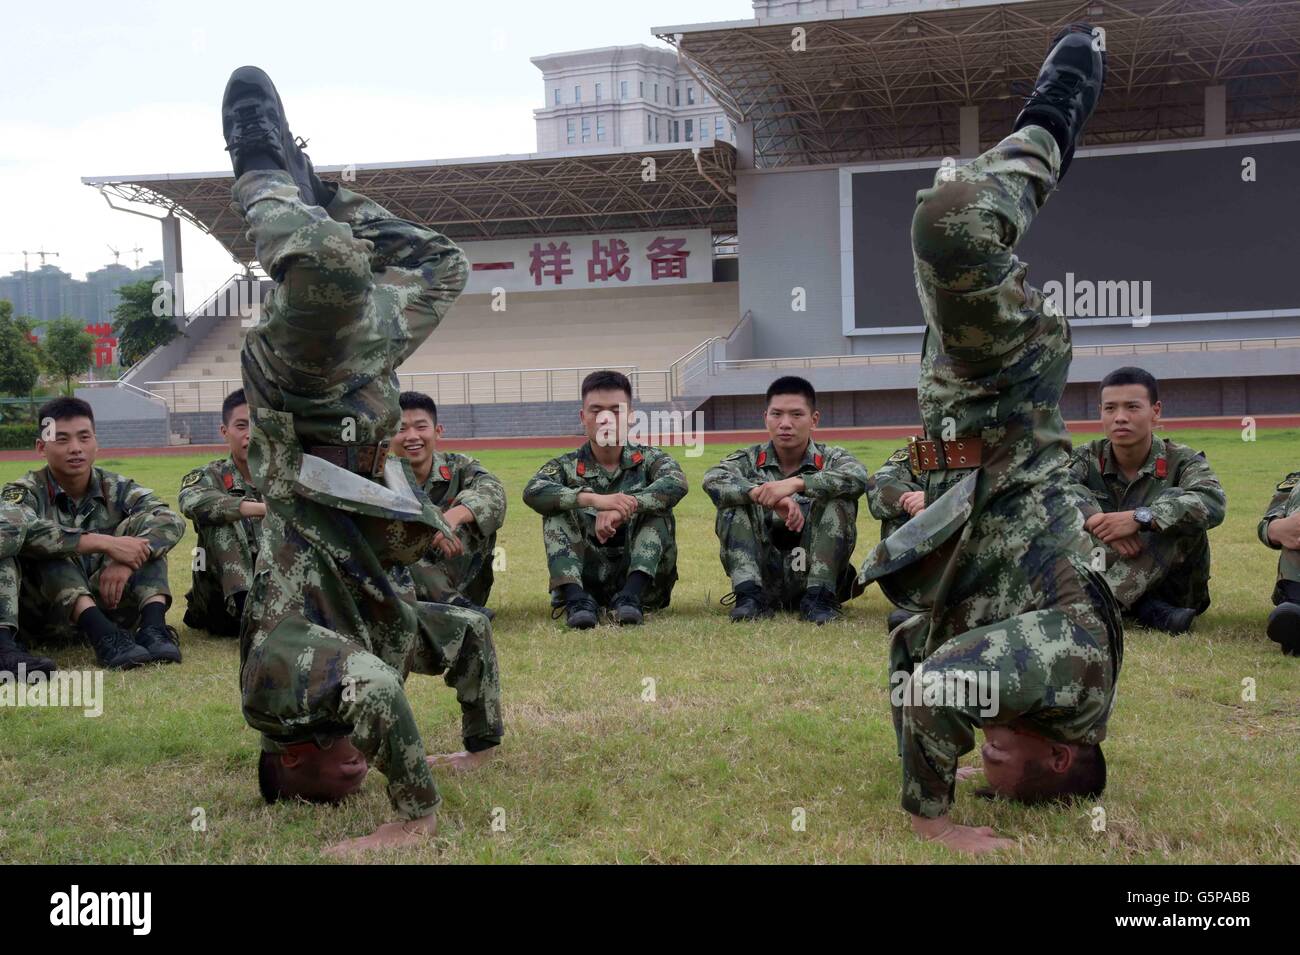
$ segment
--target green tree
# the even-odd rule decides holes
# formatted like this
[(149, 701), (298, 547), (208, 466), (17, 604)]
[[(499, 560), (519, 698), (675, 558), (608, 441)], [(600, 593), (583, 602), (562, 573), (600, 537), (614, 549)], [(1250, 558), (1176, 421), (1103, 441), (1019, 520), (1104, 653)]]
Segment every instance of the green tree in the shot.
[(118, 340), (118, 361), (123, 368), (128, 367), (141, 359), (156, 347), (169, 343), (180, 333), (170, 317), (155, 315), (154, 310), (155, 295), (152, 289), (157, 279), (147, 279), (121, 286), (118, 290), (119, 303), (112, 311), (114, 332)]
[(72, 378), (84, 373), (92, 363), (95, 339), (84, 327), (83, 323), (69, 315), (47, 322), (44, 346), (47, 368), (64, 379), (64, 393), (72, 395)]
[(27, 396), (30, 404), (32, 392), (39, 379), (40, 371), (40, 350), (28, 339), (31, 332), (31, 320), (24, 317), (14, 317), (12, 303), (6, 300), (0, 300), (0, 391), (18, 397)]

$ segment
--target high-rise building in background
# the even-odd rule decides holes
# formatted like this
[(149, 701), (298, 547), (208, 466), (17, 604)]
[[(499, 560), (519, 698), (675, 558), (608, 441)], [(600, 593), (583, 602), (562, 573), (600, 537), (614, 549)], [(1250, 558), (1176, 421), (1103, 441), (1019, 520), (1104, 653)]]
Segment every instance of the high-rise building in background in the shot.
[[(41, 323), (67, 315), (82, 320), (89, 326), (112, 322), (112, 311), (118, 303), (117, 289), (124, 285), (146, 279), (153, 280), (161, 276), (164, 267), (159, 259), (135, 269), (116, 263), (88, 273), (84, 281), (79, 280), (55, 266), (47, 264), (29, 271), (17, 271), (0, 278), (0, 299), (11, 301), (16, 315), (30, 316)], [(43, 337), (43, 330), (38, 329), (36, 335)]]
[(619, 147), (663, 143), (691, 143), (710, 144), (718, 140), (735, 143), (735, 128), (722, 108), (683, 67), (674, 52), (638, 44), (550, 54), (530, 59), (543, 73), (545, 106), (534, 110), (538, 152), (595, 151), (606, 152)]

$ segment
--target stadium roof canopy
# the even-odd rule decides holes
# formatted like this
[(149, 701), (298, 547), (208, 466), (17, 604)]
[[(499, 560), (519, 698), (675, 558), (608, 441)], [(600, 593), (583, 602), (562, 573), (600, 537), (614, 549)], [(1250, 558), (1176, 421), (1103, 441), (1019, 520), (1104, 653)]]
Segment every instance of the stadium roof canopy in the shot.
[[(716, 234), (736, 231), (734, 175), (735, 149), (729, 143), (719, 142), (695, 149), (679, 144), (659, 144), (624, 148), (614, 152), (568, 152), (356, 165), (346, 168), (350, 185), (401, 216), (438, 226), (454, 239), (467, 240), (667, 228), (711, 228)], [(110, 197), (152, 205), (174, 213), (215, 237), (240, 263), (249, 264), (256, 258), (242, 219), (231, 208), (231, 172), (85, 177), (81, 180)], [(341, 179), (345, 166), (319, 166), (323, 179)], [(644, 157), (655, 159), (653, 177), (648, 179)]]
[[(1051, 38), (1065, 24), (1085, 20), (1104, 29), (1108, 61), (1107, 90), (1085, 136), (1090, 146), (1204, 136), (1206, 86), (1226, 85), (1226, 134), (1255, 133), (1300, 127), (1300, 0), (953, 0), (942, 5), (921, 1), (873, 8), (804, 16), (652, 28), (656, 35), (677, 48), (686, 66), (738, 122), (753, 122), (754, 165), (773, 166), (915, 158), (958, 154), (960, 106), (979, 105), (980, 142), (987, 146), (1004, 135), (1038, 71)], [(796, 28), (803, 28), (804, 51), (792, 49)]]

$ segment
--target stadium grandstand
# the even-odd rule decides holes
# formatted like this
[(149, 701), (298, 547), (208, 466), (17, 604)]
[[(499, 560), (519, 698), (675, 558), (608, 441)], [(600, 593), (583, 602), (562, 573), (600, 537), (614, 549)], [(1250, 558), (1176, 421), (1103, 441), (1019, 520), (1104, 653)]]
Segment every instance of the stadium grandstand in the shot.
[[(431, 339), (399, 370), (404, 385), (434, 394), (450, 434), (462, 437), (577, 433), (573, 404), (580, 378), (593, 367), (617, 367), (632, 376), (640, 405), (701, 411), (710, 430), (758, 426), (764, 389), (775, 374), (802, 373), (823, 394), (823, 425), (913, 424), (918, 420), (914, 387), (923, 331), (913, 285), (908, 235), (914, 197), (942, 165), (972, 158), (1008, 131), (1052, 36), (1068, 22), (1086, 20), (1105, 30), (1108, 87), (1066, 184), (1045, 211), (1054, 223), (1022, 244), (1032, 281), (1055, 297), (1074, 327), (1076, 356), (1062, 410), (1067, 418), (1091, 417), (1099, 379), (1119, 364), (1142, 364), (1159, 377), (1168, 411), (1182, 417), (1300, 412), (1300, 293), (1292, 280), (1300, 221), (1276, 214), (1300, 203), (1300, 0), (912, 0), (754, 0), (752, 20), (651, 28), (678, 64), (670, 71), (662, 47), (610, 48), (537, 58), (546, 90), (538, 137), (551, 151), (520, 155), (320, 168), (403, 215), (437, 225), (465, 247), (474, 269), (469, 288)], [(229, 172), (84, 178), (108, 197), (163, 209), (164, 273), (174, 278), (181, 260), (179, 219), (191, 222), (223, 244), (241, 269), (215, 297), (175, 314), (187, 335), (135, 365), (117, 389), (90, 389), (99, 417), (122, 422), (116, 443), (213, 441), (221, 397), (239, 382), (238, 352), (250, 308), (266, 289), (230, 200)], [(649, 62), (665, 84), (685, 84), (699, 136), (666, 123), (675, 141), (657, 141), (658, 124), (641, 114), (622, 124), (619, 112), (650, 96), (635, 70)], [(614, 96), (561, 98), (559, 81), (546, 71), (562, 58), (570, 85), (604, 75)], [(569, 144), (557, 130), (580, 128), (584, 141)], [(588, 142), (589, 113), (601, 138)]]

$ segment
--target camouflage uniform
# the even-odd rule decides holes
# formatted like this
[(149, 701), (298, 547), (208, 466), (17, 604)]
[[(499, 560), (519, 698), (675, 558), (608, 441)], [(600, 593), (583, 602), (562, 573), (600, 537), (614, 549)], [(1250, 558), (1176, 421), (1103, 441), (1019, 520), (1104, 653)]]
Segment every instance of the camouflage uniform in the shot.
[[(259, 558), (241, 633), (241, 683), (245, 718), (270, 750), (311, 733), (351, 733), (357, 747), (388, 779), (390, 797), (404, 818), (431, 814), (440, 802), (417, 726), (402, 687), (403, 667), (419, 641), (421, 614), (410, 575), (389, 573), (395, 565), (412, 563), (427, 551), (435, 530), (450, 531), (440, 513), (419, 491), (407, 461), (385, 460), (386, 444), (400, 423), (396, 369), (434, 330), (465, 286), (469, 268), (461, 250), (434, 229), (401, 220), (365, 197), (340, 186), (328, 209), (305, 205), (289, 173), (259, 169), (240, 176), (232, 190), (261, 264), (276, 283), (244, 345), (240, 361), (253, 426), (248, 455), (251, 478), (267, 505)], [(304, 449), (318, 445), (343, 446), (348, 469)], [(367, 454), (379, 459), (383, 479), (359, 472)], [(339, 693), (339, 681), (350, 677), (348, 693)]]
[(1150, 507), (1156, 530), (1142, 534), (1142, 554), (1127, 559), (1094, 539), (1094, 547), (1105, 548), (1105, 575), (1120, 606), (1129, 608), (1145, 595), (1202, 613), (1209, 607), (1210, 552), (1207, 531), (1224, 521), (1226, 500), (1223, 489), (1202, 453), (1167, 439), (1153, 438), (1149, 455), (1131, 484), (1120, 474), (1108, 439), (1099, 439), (1074, 449), (1071, 465), (1073, 479), (1086, 490), (1084, 512), (1086, 518), (1099, 509), (1107, 513)]
[(872, 475), (867, 483), (866, 494), (869, 510), (873, 517), (882, 522), (881, 538), (887, 537), (908, 521), (910, 516), (900, 503), (901, 496), (907, 493), (924, 490), (924, 476), (913, 471), (908, 450), (904, 448), (893, 453), (879, 470)]
[[(1089, 744), (1104, 739), (1122, 655), (1122, 631), (1118, 608), (1104, 580), (1089, 568), (1089, 543), (1068, 468), (1070, 442), (1058, 408), (1072, 356), (1068, 323), (1026, 280), (1026, 267), (1012, 252), (1057, 181), (1060, 148), (1044, 129), (1028, 125), (946, 179), (919, 193), (912, 233), (917, 288), (927, 326), (918, 391), (926, 435), (982, 439), (981, 466), (926, 471), (926, 509), (874, 549), (859, 579), (876, 580), (896, 604), (927, 613), (894, 630), (891, 667), (916, 679), (919, 662), (927, 673), (971, 676), (999, 674), (999, 712), (988, 721), (1026, 726), (1051, 739)], [(902, 807), (923, 817), (943, 816), (951, 802), (958, 758), (974, 746), (974, 731), (987, 717), (949, 697), (938, 704), (915, 703), (905, 694), (897, 719), (904, 773)]]
[(18, 561), (18, 556), (24, 544), (26, 533), (26, 521), (23, 512), (18, 508), (8, 505), (0, 505), (0, 628), (8, 627), (16, 632), (19, 624), (19, 597), (21, 576)]
[(259, 542), (261, 519), (242, 517), (239, 508), (243, 501), (261, 502), (261, 494), (244, 480), (232, 457), (225, 457), (189, 472), (182, 480), (179, 501), (181, 513), (193, 522), (203, 563), (193, 566), (191, 590), (187, 594), (186, 624), (219, 635), (238, 635), (240, 620), (236, 595), (250, 591)]
[(1275, 493), (1258, 527), (1258, 536), (1266, 546), (1280, 551), (1278, 566), (1278, 577), (1272, 598), (1275, 605), (1285, 602), (1300, 603), (1300, 551), (1283, 549), (1268, 539), (1268, 525), (1273, 519), (1289, 517), (1300, 510), (1300, 471), (1290, 473), (1277, 485)]
[[(852, 597), (855, 571), (850, 561), (856, 542), (857, 499), (863, 494), (869, 477), (864, 467), (847, 450), (810, 441), (798, 469), (785, 475), (771, 441), (733, 452), (704, 474), (703, 487), (718, 509), (714, 527), (721, 546), (721, 560), (734, 588), (744, 583), (756, 584), (785, 609), (796, 607), (807, 588), (818, 586), (828, 589), (842, 601)], [(797, 476), (803, 477), (807, 490), (794, 496), (805, 516), (804, 527), (797, 535), (786, 528), (783, 517), (751, 500), (748, 492), (758, 485)]]
[[(601, 606), (609, 606), (631, 573), (641, 571), (652, 579), (640, 596), (643, 608), (652, 610), (667, 607), (677, 578), (674, 506), (689, 492), (684, 473), (672, 456), (659, 449), (629, 443), (624, 446), (617, 470), (611, 474), (596, 461), (589, 442), (544, 464), (524, 488), (523, 499), (528, 506), (543, 516), (543, 535), (554, 605), (560, 605), (559, 589), (568, 584), (577, 584)], [(597, 494), (627, 493), (638, 501), (638, 509), (607, 543), (600, 544), (595, 535), (596, 508), (578, 506), (577, 497), (584, 491)]]
[(445, 511), (458, 504), (467, 507), (474, 515), (474, 524), (461, 524), (456, 533), (464, 548), (461, 556), (448, 560), (434, 547), (411, 567), (419, 600), (443, 601), (460, 594), (479, 606), (486, 606), (494, 580), (493, 563), (497, 532), (504, 522), (507, 504), (503, 484), (474, 458), (458, 453), (435, 452), (429, 476), (421, 488), (433, 504)]
[(23, 636), (33, 642), (66, 643), (81, 639), (72, 617), (73, 607), (80, 596), (90, 596), (99, 604), (99, 575), (107, 562), (103, 553), (77, 555), (76, 550), (82, 532), (148, 538), (152, 557), (131, 575), (117, 608), (99, 608), (120, 627), (133, 630), (138, 621), (141, 603), (152, 596), (163, 595), (165, 608), (171, 604), (165, 556), (184, 534), (184, 521), (150, 490), (126, 477), (94, 466), (85, 498), (74, 502), (57, 484), (48, 468), (29, 472), (22, 478), (6, 485), (0, 497), (6, 505), (20, 509), (27, 527), (21, 553), (20, 617)]

